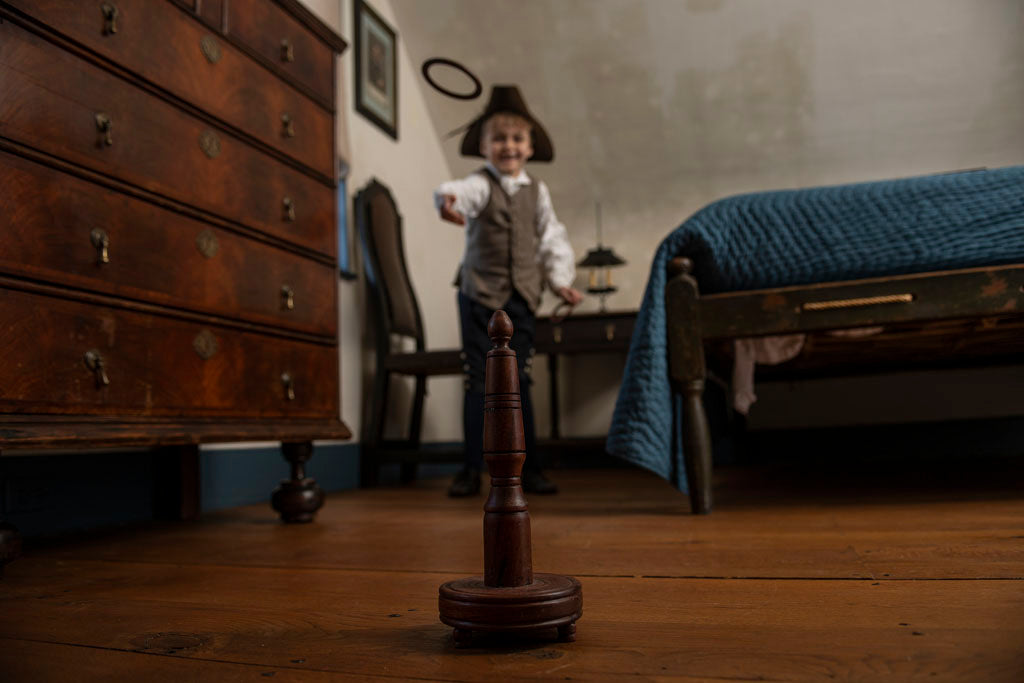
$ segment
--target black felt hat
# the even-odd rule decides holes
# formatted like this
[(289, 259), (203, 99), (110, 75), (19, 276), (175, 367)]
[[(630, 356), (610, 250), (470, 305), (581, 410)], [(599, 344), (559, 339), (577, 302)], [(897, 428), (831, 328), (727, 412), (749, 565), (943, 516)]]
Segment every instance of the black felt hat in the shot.
[(460, 153), (465, 156), (483, 157), (480, 147), (484, 124), (488, 118), (497, 113), (511, 113), (522, 117), (531, 123), (532, 146), (534, 151), (531, 161), (549, 162), (553, 160), (554, 152), (552, 143), (546, 132), (539, 122), (529, 111), (516, 85), (494, 85), (492, 89), (489, 101), (483, 113), (469, 124), (460, 146)]

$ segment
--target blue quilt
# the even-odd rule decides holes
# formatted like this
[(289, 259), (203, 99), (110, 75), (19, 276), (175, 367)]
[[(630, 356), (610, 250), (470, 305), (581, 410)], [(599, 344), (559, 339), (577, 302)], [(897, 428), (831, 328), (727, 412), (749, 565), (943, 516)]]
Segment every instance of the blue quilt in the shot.
[(717, 201), (696, 212), (658, 246), (638, 317), (607, 442), (608, 452), (659, 474), (683, 491), (688, 491), (682, 455), (681, 398), (672, 394), (669, 382), (664, 299), (668, 260), (677, 256), (690, 256), (702, 293), (734, 291), (981, 266), (1024, 262), (1024, 166), (827, 187), (745, 194)]

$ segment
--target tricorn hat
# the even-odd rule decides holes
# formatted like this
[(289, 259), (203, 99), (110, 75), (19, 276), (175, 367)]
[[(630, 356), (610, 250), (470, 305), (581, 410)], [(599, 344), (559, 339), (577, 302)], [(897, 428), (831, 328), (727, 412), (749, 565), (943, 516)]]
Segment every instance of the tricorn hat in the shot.
[(522, 117), (531, 123), (532, 146), (534, 153), (530, 160), (545, 162), (553, 160), (554, 152), (552, 143), (546, 132), (539, 122), (529, 111), (516, 85), (494, 85), (492, 89), (489, 101), (483, 113), (469, 124), (460, 146), (460, 153), (465, 156), (483, 157), (480, 147), (484, 124), (488, 118), (497, 113), (512, 113)]

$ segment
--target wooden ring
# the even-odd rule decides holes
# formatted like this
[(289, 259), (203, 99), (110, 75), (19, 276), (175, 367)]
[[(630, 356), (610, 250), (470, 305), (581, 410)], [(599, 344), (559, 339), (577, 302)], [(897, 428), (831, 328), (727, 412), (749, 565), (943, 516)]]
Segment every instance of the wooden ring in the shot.
[[(479, 96), (482, 92), (482, 85), (478, 78), (465, 67), (454, 60), (443, 58), (431, 58), (424, 62), (421, 70), (424, 77), (431, 86), (442, 93), (454, 98), (464, 100), (472, 100)], [(459, 93), (448, 89), (442, 86), (432, 79), (430, 72), (430, 68), (436, 65), (449, 66), (461, 72), (469, 78), (473, 83), (473, 90), (468, 93)]]

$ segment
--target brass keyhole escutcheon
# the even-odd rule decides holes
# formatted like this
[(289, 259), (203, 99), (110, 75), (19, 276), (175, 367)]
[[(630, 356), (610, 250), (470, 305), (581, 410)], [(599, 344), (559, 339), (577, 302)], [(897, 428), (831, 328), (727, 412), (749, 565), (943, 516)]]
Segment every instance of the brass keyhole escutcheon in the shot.
[(554, 343), (562, 343), (562, 330), (560, 326), (554, 326), (552, 330), (553, 337)]
[(614, 340), (615, 334), (615, 325), (611, 323), (605, 325), (605, 331), (606, 339), (610, 342)]
[(295, 400), (295, 395), (293, 379), (289, 372), (282, 373), (280, 378), (284, 388), (286, 400), (291, 401)]
[(290, 138), (295, 137), (295, 132), (292, 117), (286, 113), (281, 116), (282, 126), (282, 133), (285, 137)]
[(295, 306), (295, 292), (289, 285), (282, 285), (281, 289), (282, 303), (283, 307), (288, 310), (293, 310)]
[(103, 2), (100, 7), (104, 22), (103, 31), (103, 35), (117, 34), (117, 21), (119, 14), (119, 9), (111, 3)]
[(199, 145), (202, 151), (211, 159), (215, 158), (220, 154), (221, 148), (219, 137), (213, 129), (205, 129), (200, 133), (199, 140)]
[(221, 48), (218, 41), (211, 35), (207, 34), (200, 39), (200, 47), (203, 54), (211, 64), (216, 64), (221, 58)]
[(293, 44), (286, 38), (281, 41), (281, 61), (289, 63), (295, 61)]
[(197, 334), (193, 341), (193, 347), (197, 354), (204, 360), (208, 360), (218, 352), (218, 343), (215, 335), (208, 330), (204, 329)]
[(105, 264), (110, 262), (109, 253), (109, 248), (110, 240), (108, 235), (103, 229), (95, 228), (90, 233), (90, 241), (97, 252), (97, 262), (100, 264)]
[(84, 355), (83, 359), (87, 368), (93, 372), (96, 380), (97, 388), (101, 388), (110, 384), (109, 378), (106, 372), (104, 360), (98, 350), (90, 349)]
[(108, 114), (101, 112), (95, 114), (95, 120), (97, 129), (101, 136), (100, 141), (100, 145), (113, 146), (112, 133), (112, 120)]
[(219, 249), (219, 242), (215, 233), (209, 229), (204, 229), (196, 236), (196, 246), (200, 253), (207, 259), (214, 257)]
[(290, 222), (294, 222), (296, 218), (294, 201), (289, 197), (285, 197), (282, 201), (284, 220)]

